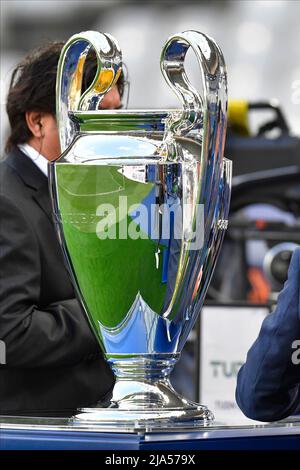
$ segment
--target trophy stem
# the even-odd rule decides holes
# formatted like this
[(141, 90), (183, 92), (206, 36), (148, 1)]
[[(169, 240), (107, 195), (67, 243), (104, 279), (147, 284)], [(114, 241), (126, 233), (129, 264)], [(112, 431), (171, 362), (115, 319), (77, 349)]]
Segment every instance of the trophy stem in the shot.
[(121, 409), (139, 410), (170, 407), (182, 407), (181, 399), (178, 401), (176, 392), (172, 387), (169, 380), (169, 376), (181, 354), (151, 354), (123, 356), (124, 355), (106, 355), (107, 359), (113, 370), (116, 378), (116, 382), (111, 401), (111, 406)]
[(152, 426), (162, 428), (168, 426), (172, 423), (175, 427), (182, 426), (201, 426), (211, 423), (214, 419), (213, 415), (206, 407), (185, 399), (176, 392), (170, 383), (169, 376), (181, 354), (175, 354), (107, 354), (106, 356), (116, 376), (116, 380), (109, 408), (101, 408), (83, 409), (75, 418), (76, 422), (87, 422), (106, 426), (121, 425), (131, 428), (138, 428)]

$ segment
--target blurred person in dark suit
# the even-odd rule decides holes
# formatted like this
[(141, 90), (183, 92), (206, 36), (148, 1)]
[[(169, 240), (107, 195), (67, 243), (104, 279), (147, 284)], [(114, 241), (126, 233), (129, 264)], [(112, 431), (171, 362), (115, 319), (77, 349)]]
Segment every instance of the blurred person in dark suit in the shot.
[(239, 406), (246, 416), (252, 419), (266, 422), (284, 419), (291, 415), (300, 413), (300, 286), (300, 248), (294, 251), (289, 267), (288, 278), (278, 298), (276, 310), (265, 318), (258, 336), (248, 353), (246, 361), (238, 373), (236, 393), (236, 399)]
[[(56, 159), (61, 154), (55, 115), (55, 89), (57, 65), (63, 43), (52, 43), (32, 52), (17, 66), (13, 72), (7, 99), (7, 109), (11, 130), (6, 147), (7, 157), (0, 165), (0, 267), (0, 339), (6, 344), (6, 364), (0, 365), (0, 414), (40, 414), (69, 415), (78, 407), (93, 405), (109, 396), (114, 383), (114, 377), (101, 352), (73, 290), (54, 228), (47, 176), (47, 161)], [(118, 83), (104, 98), (100, 105), (102, 109), (120, 108), (124, 81), (122, 74)], [(90, 61), (83, 82), (83, 88), (87, 87), (95, 76), (96, 64)]]

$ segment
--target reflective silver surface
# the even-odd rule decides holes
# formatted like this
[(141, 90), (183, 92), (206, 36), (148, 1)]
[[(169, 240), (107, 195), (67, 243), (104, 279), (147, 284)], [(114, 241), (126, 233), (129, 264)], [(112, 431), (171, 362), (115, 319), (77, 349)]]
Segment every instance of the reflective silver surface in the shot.
[[(82, 33), (76, 34), (69, 39), (62, 50), (58, 66), (57, 78), (56, 101), (56, 112), (60, 135), (61, 150), (64, 151), (71, 142), (74, 136), (74, 125), (69, 118), (69, 112), (71, 111), (96, 109), (104, 96), (113, 86), (119, 77), (121, 71), (122, 61), (122, 55), (116, 40), (108, 34), (100, 33), (92, 31), (87, 31)], [(91, 48), (95, 51), (98, 63), (98, 69), (95, 78), (87, 90), (81, 95), (82, 81), (85, 61)]]
[(239, 422), (209, 422), (203, 423), (202, 429), (195, 424), (187, 423), (180, 425), (175, 423), (166, 422), (164, 427), (156, 423), (149, 424), (148, 422), (142, 423), (137, 420), (134, 426), (120, 426), (116, 427), (114, 422), (109, 426), (105, 423), (102, 427), (100, 423), (87, 423), (82, 421), (65, 418), (40, 417), (0, 416), (0, 435), (2, 430), (47, 431), (51, 432), (70, 431), (83, 431), (92, 433), (106, 431), (110, 432), (123, 433), (133, 432), (142, 433), (149, 433), (149, 440), (153, 432), (155, 440), (160, 441), (169, 440), (172, 432), (172, 439), (188, 439), (189, 437), (195, 439), (222, 439), (248, 437), (253, 437), (295, 435), (300, 435), (300, 420), (299, 416), (289, 418), (281, 421), (270, 423), (259, 423), (242, 417)]
[[(83, 410), (74, 419), (110, 425), (117, 423), (129, 426), (138, 423), (200, 423), (211, 421), (214, 417), (207, 408), (180, 397), (170, 385), (169, 375), (176, 362), (201, 309), (227, 225), (231, 180), (231, 162), (223, 158), (226, 128), (227, 96), (226, 70), (222, 53), (212, 39), (196, 31), (188, 31), (171, 37), (163, 48), (160, 67), (168, 83), (180, 99), (182, 109), (155, 111), (97, 111), (100, 90), (109, 90), (119, 74), (121, 53), (112, 36), (89, 32), (73, 36), (65, 47), (59, 66), (57, 109), (63, 153), (59, 159), (50, 165), (50, 183), (58, 232), (73, 280), (93, 330), (116, 376), (116, 382), (110, 407)], [(82, 62), (90, 43), (97, 49), (98, 70), (94, 86), (80, 98), (80, 86), (72, 86), (76, 77), (82, 73)], [(202, 78), (203, 95), (191, 86), (185, 73), (184, 58), (190, 46), (198, 60)], [(103, 86), (103, 77), (109, 78)]]

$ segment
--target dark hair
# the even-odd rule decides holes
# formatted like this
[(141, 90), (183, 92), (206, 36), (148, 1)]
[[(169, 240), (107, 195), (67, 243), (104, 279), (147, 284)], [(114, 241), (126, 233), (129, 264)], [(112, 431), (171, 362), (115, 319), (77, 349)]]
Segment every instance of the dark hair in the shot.
[[(52, 42), (42, 47), (35, 49), (20, 62), (13, 71), (9, 88), (6, 107), (11, 129), (11, 133), (7, 140), (5, 149), (7, 153), (16, 145), (28, 142), (32, 135), (27, 125), (25, 114), (30, 111), (49, 113), (55, 116), (55, 92), (57, 67), (60, 54), (64, 43), (62, 42)], [(89, 86), (95, 75), (96, 69), (95, 53), (92, 50), (88, 55), (84, 72), (82, 89), (84, 90)], [(117, 84), (121, 98), (124, 90), (124, 76), (122, 72)]]

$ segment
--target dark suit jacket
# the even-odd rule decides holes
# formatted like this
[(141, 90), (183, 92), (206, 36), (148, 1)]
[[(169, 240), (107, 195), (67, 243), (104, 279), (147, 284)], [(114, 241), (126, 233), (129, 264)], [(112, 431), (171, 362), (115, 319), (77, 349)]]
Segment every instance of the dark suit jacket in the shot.
[(274, 421), (282, 419), (300, 411), (300, 365), (299, 361), (300, 355), (299, 351), (300, 333), (300, 248), (294, 252), (289, 269), (288, 278), (282, 291), (279, 296), (277, 306), (274, 312), (267, 316), (264, 320), (258, 337), (248, 353), (246, 362), (239, 371), (236, 392), (236, 399), (239, 406), (247, 417), (262, 421)]
[(0, 166), (0, 339), (6, 343), (6, 365), (0, 365), (0, 414), (36, 413), (41, 414), (68, 412), (78, 407), (91, 405), (99, 401), (113, 386), (113, 374), (105, 362), (72, 287), (54, 228), (47, 178), (29, 158), (16, 148)]

